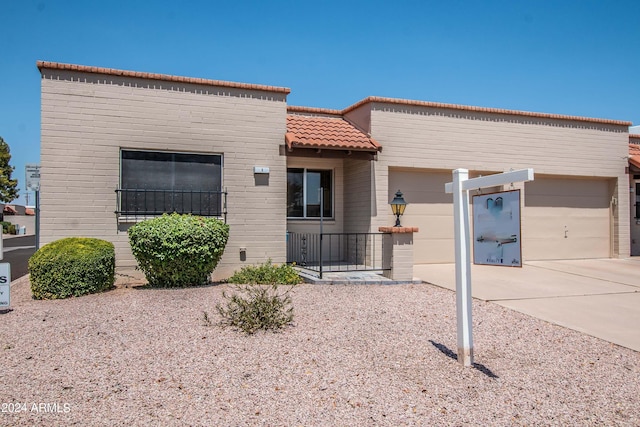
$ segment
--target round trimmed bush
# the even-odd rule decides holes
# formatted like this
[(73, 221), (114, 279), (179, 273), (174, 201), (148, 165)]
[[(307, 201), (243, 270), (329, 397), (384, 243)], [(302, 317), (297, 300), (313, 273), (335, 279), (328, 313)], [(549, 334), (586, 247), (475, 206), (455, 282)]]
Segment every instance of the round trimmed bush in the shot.
[(110, 289), (113, 285), (115, 280), (115, 252), (113, 244), (104, 240), (93, 238), (65, 238), (50, 243), (39, 249), (28, 261), (32, 294), (34, 299), (58, 299), (100, 292)]
[(175, 213), (144, 221), (136, 224), (129, 229), (129, 239), (133, 254), (138, 263), (138, 268), (144, 273), (149, 285), (156, 287), (181, 287), (202, 285), (208, 283), (209, 276), (217, 265), (224, 251), (229, 236), (229, 226), (220, 220), (213, 218), (177, 214)]

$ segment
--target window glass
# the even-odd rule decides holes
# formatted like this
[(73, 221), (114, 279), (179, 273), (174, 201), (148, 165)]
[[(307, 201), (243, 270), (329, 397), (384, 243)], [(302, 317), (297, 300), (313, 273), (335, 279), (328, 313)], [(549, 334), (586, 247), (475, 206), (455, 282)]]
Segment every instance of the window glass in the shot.
[(166, 212), (191, 213), (201, 215), (212, 215), (219, 216), (222, 208), (222, 155), (197, 154), (121, 150), (121, 210), (126, 214), (135, 214), (156, 215)]
[(304, 169), (288, 169), (287, 174), (287, 216), (292, 217), (304, 217)]
[(310, 170), (289, 168), (288, 171), (288, 206), (287, 213), (288, 217), (309, 218), (320, 218), (321, 196), (321, 188), (323, 198), (322, 202), (323, 206), (323, 217), (333, 217), (332, 203), (333, 199), (332, 192), (332, 170)]

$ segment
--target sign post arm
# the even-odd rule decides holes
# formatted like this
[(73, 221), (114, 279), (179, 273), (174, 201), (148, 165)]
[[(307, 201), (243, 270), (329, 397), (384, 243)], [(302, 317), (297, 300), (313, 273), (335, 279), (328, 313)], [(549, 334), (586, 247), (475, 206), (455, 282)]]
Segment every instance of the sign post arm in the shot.
[(455, 169), (453, 173), (454, 225), (454, 230), (456, 246), (455, 250), (456, 264), (456, 296), (457, 330), (458, 361), (465, 366), (473, 366), (472, 314), (470, 257), (469, 242), (470, 238), (469, 211), (469, 200), (468, 191), (463, 189), (464, 182), (468, 179), (468, 169)]

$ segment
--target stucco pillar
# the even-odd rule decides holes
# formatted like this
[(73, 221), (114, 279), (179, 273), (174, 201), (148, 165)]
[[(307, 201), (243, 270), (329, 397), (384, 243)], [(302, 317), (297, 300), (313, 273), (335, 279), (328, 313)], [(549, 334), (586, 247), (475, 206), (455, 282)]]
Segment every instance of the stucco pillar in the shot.
[(413, 233), (419, 232), (418, 227), (379, 227), (379, 232), (386, 233), (390, 233), (391, 239), (391, 244), (385, 245), (383, 253), (383, 265), (390, 265), (391, 269), (383, 272), (384, 276), (394, 281), (409, 282), (413, 282), (413, 265), (414, 261), (413, 254)]

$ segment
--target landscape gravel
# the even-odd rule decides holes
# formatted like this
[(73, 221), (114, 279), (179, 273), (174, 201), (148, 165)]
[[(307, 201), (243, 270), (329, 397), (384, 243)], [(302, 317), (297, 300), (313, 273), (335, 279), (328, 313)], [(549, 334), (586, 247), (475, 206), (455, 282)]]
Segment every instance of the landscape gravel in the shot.
[(226, 284), (186, 289), (147, 289), (136, 279), (121, 277), (117, 288), (109, 292), (64, 300), (40, 301), (31, 299), (27, 276), (12, 285), (12, 310), (0, 314), (0, 425), (93, 426), (444, 426), (635, 426), (640, 425), (640, 356), (637, 352), (485, 302), (473, 301), (475, 366), (465, 369), (455, 360), (456, 344), (455, 293), (427, 284), (395, 285), (299, 285), (293, 290), (294, 324), (278, 333), (262, 332), (248, 336), (220, 325), (215, 305), (224, 301), (221, 293), (232, 289)]

